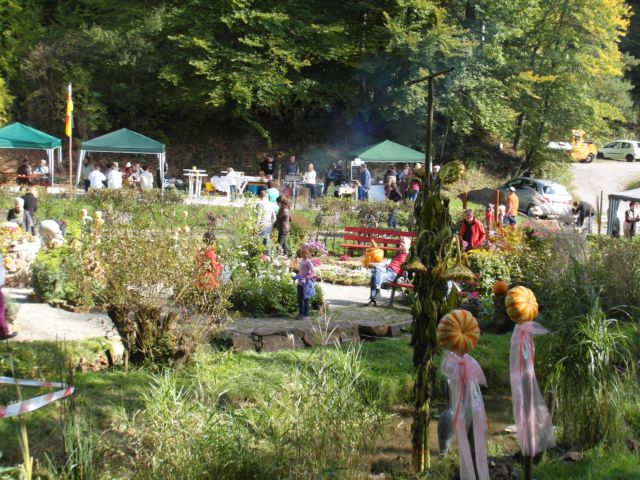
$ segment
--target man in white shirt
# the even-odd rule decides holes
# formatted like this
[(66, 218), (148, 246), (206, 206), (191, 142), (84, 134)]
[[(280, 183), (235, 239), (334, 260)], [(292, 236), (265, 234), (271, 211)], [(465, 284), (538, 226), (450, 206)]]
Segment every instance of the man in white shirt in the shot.
[(119, 169), (119, 164), (115, 161), (108, 173), (107, 178), (107, 187), (110, 189), (118, 189), (122, 188), (123, 177), (122, 173)]
[(101, 171), (100, 165), (95, 165), (94, 170), (90, 173), (88, 178), (89, 182), (89, 187), (92, 189), (100, 189), (104, 188), (104, 183), (107, 179), (105, 175)]
[(37, 179), (42, 182), (48, 180), (49, 171), (49, 167), (47, 166), (47, 162), (45, 159), (41, 159), (39, 165), (35, 169), (35, 173), (41, 176)]
[(270, 254), (271, 236), (273, 225), (276, 219), (275, 208), (274, 204), (268, 200), (268, 195), (266, 190), (262, 190), (260, 193), (260, 199), (257, 205), (257, 224), (260, 228), (259, 237), (263, 240), (263, 244), (267, 247), (267, 253)]
[(141, 190), (151, 190), (153, 187), (153, 183), (154, 179), (152, 173), (148, 171), (149, 169), (148, 165), (142, 165), (142, 172), (139, 176), (139, 181)]

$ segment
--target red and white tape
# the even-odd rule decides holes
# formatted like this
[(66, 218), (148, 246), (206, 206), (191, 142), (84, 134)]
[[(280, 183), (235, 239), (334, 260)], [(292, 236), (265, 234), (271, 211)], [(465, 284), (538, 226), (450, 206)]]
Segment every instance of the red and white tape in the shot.
[(21, 385), (19, 386), (46, 388), (62, 388), (52, 393), (10, 404), (6, 406), (0, 406), (0, 418), (6, 418), (28, 413), (43, 407), (53, 402), (67, 397), (73, 394), (75, 387), (59, 382), (48, 382), (44, 381), (16, 379), (9, 377), (0, 376), (0, 384)]

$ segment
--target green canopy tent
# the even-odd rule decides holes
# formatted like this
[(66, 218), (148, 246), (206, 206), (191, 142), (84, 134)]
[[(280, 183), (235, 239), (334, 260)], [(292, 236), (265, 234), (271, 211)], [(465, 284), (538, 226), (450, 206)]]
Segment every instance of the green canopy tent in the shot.
[(51, 186), (53, 185), (54, 177), (54, 161), (55, 153), (58, 152), (58, 161), (59, 169), (61, 169), (62, 159), (62, 153), (61, 140), (57, 138), (18, 122), (0, 128), (0, 148), (11, 149), (29, 149), (44, 150), (47, 152)]
[(142, 154), (152, 154), (156, 155), (158, 159), (161, 182), (161, 188), (164, 189), (164, 176), (166, 161), (165, 145), (157, 141), (126, 128), (121, 129), (81, 143), (77, 172), (77, 179), (76, 186), (79, 183), (82, 163), (87, 152), (119, 153)]
[(396, 162), (411, 163), (425, 162), (425, 154), (405, 146), (399, 144), (389, 140), (385, 141), (348, 152), (349, 156), (360, 159), (365, 162), (380, 163), (394, 163)]

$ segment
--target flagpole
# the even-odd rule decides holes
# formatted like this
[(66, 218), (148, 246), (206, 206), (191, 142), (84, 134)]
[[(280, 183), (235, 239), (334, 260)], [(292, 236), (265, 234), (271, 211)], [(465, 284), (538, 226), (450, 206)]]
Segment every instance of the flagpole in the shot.
[(68, 86), (67, 101), (66, 109), (65, 128), (65, 133), (69, 140), (69, 177), (70, 193), (73, 192), (73, 172), (72, 149), (73, 113), (72, 88), (71, 82)]

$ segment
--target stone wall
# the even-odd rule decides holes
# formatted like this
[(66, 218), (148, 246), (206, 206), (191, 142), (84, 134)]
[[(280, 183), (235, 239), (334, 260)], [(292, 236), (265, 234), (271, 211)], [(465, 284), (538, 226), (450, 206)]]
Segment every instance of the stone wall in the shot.
[(6, 276), (5, 287), (22, 288), (30, 287), (32, 275), (32, 265), (35, 260), (36, 255), (42, 246), (38, 239), (37, 241), (26, 243), (21, 243), (11, 246), (4, 257), (4, 264), (6, 272)]

